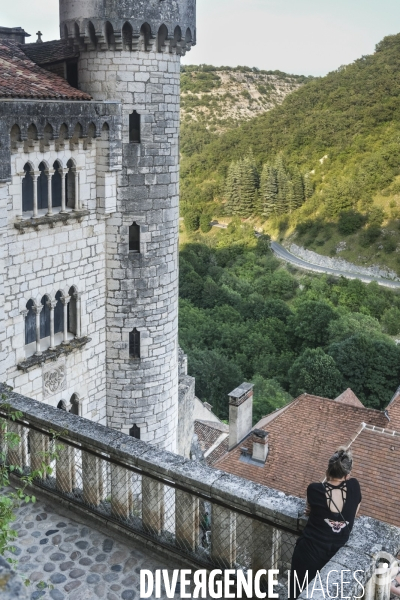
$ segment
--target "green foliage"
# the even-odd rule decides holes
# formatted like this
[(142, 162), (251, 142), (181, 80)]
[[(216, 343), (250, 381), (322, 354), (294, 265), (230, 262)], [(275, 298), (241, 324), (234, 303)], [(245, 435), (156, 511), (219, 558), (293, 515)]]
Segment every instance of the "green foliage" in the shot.
[(284, 406), (290, 402), (292, 398), (281, 386), (277, 380), (273, 379), (265, 379), (260, 375), (256, 375), (252, 380), (254, 387), (253, 414), (253, 425), (257, 424), (262, 418), (275, 410)]
[(308, 347), (297, 359), (293, 364), (289, 371), (290, 392), (293, 396), (297, 396), (303, 393), (307, 393), (329, 398), (336, 398), (341, 392), (343, 387), (342, 376), (335, 363), (332, 357), (327, 355), (321, 348), (312, 349)]
[(388, 334), (392, 336), (397, 336), (400, 332), (400, 309), (396, 307), (392, 307), (387, 309), (386, 309), (382, 316), (382, 324), (384, 331)]
[(267, 218), (284, 214), (289, 213), (298, 208), (304, 203), (305, 197), (305, 181), (298, 168), (294, 167), (291, 171), (287, 168), (281, 154), (279, 154), (273, 163), (265, 163), (262, 170), (260, 190), (262, 215)]
[(389, 339), (378, 339), (359, 333), (341, 342), (332, 344), (328, 349), (328, 353), (334, 360), (343, 377), (344, 388), (350, 387), (362, 402), (373, 408), (381, 409), (387, 405), (393, 395), (393, 391), (397, 389), (400, 376), (400, 349)]
[(198, 230), (200, 225), (200, 213), (196, 210), (188, 210), (185, 215), (184, 218), (184, 223), (186, 228), (188, 232), (193, 232)]
[(362, 231), (359, 237), (359, 242), (361, 246), (367, 248), (378, 240), (381, 235), (381, 231), (380, 226), (376, 225), (377, 224), (372, 224), (367, 228)]
[(256, 193), (259, 186), (258, 172), (251, 152), (246, 156), (238, 161), (234, 161), (229, 165), (225, 186), (225, 196), (227, 200), (225, 209), (228, 214), (241, 216), (246, 218), (252, 215), (256, 209), (257, 199)]
[[(253, 227), (234, 218), (227, 230), (221, 230), (217, 237), (207, 238), (208, 245), (197, 243), (186, 244), (180, 251), (180, 295), (179, 332), (180, 344), (189, 357), (189, 372), (197, 377), (196, 394), (211, 403), (219, 416), (227, 417), (226, 399), (229, 392), (244, 380), (255, 381), (258, 376), (268, 381), (274, 379), (286, 393), (298, 393), (300, 389), (311, 393), (334, 397), (349, 385), (368, 406), (384, 406), (385, 399), (397, 386), (399, 349), (381, 329), (389, 333), (390, 324), (397, 319), (400, 311), (400, 294), (373, 283), (366, 285), (359, 281), (325, 276), (295, 275), (283, 268), (270, 251), (268, 236), (254, 237)], [(347, 367), (345, 355), (359, 364), (367, 364), (359, 376), (356, 368), (353, 380)], [(368, 337), (368, 345), (349, 349), (345, 346), (360, 335)], [(301, 386), (294, 391), (296, 377), (288, 375), (296, 361), (303, 358), (297, 365)], [(278, 394), (271, 396), (271, 410), (281, 405)], [(331, 379), (323, 374), (330, 365), (333, 374)], [(313, 365), (309, 377), (305, 373), (305, 364)], [(260, 414), (266, 411), (266, 402), (261, 401)], [(381, 351), (384, 359), (373, 359)], [(318, 350), (318, 353), (304, 353), (308, 350)], [(216, 374), (216, 363), (221, 375)]]
[(339, 233), (345, 235), (349, 235), (354, 233), (360, 229), (364, 225), (365, 219), (363, 215), (353, 210), (348, 211), (344, 211), (339, 214), (338, 229)]

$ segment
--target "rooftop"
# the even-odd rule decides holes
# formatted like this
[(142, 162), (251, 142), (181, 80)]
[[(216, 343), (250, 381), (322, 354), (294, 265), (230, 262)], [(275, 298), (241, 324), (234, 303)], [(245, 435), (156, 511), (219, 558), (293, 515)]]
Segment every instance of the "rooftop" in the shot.
[(10, 99), (17, 98), (40, 99), (71, 100), (91, 100), (91, 97), (87, 94), (70, 86), (65, 79), (53, 73), (47, 71), (43, 69), (30, 59), (23, 50), (24, 46), (19, 44), (15, 41), (0, 39), (0, 98), (5, 98)]
[(76, 52), (73, 47), (68, 44), (67, 40), (55, 40), (37, 44), (39, 43), (33, 43), (25, 44), (22, 48), (24, 54), (35, 63), (39, 65), (44, 65), (63, 61), (76, 58), (79, 56), (79, 52)]
[[(278, 489), (288, 494), (305, 497), (308, 484), (312, 481), (320, 481), (324, 479), (328, 459), (339, 445), (351, 446), (354, 453), (354, 464), (353, 475), (359, 479), (363, 493), (361, 513), (400, 526), (400, 517), (396, 503), (397, 479), (400, 468), (400, 435), (392, 432), (396, 429), (400, 430), (400, 395), (389, 407), (390, 422), (383, 412), (363, 407), (351, 390), (347, 390), (338, 399), (332, 400), (305, 394), (296, 399), (283, 410), (276, 413), (275, 418), (262, 420), (256, 426), (269, 432), (269, 454), (262, 468), (239, 460), (245, 447), (251, 455), (252, 447), (251, 435), (247, 436), (238, 446), (222, 456), (213, 466), (233, 474), (244, 477), (254, 482)], [(393, 500), (388, 501), (388, 489)]]

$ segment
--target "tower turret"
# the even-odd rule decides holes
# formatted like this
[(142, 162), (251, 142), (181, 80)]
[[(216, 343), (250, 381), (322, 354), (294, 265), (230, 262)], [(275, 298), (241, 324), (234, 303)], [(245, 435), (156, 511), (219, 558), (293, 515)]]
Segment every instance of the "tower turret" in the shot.
[[(106, 313), (107, 335), (107, 412), (109, 425), (170, 450), (176, 450), (178, 418), (178, 353), (177, 330), (178, 294), (179, 154), (180, 58), (195, 42), (195, 0), (60, 0), (61, 36), (79, 49), (78, 86), (97, 100), (122, 100), (123, 112), (122, 141), (122, 169), (116, 177), (116, 210), (107, 216), (106, 252), (107, 256), (107, 306)], [(108, 180), (106, 175), (104, 182), (105, 195), (113, 193), (112, 178)]]

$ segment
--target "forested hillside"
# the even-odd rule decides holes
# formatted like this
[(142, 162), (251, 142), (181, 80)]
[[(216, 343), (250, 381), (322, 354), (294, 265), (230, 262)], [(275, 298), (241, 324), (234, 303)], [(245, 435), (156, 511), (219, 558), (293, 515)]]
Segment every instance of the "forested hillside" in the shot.
[(252, 225), (234, 219), (227, 230), (214, 230), (183, 246), (180, 253), (180, 317), (179, 332), (180, 344), (189, 357), (189, 374), (196, 376), (196, 393), (204, 401), (210, 402), (217, 414), (225, 420), (228, 415), (227, 393), (245, 380), (255, 382), (254, 422), (304, 391), (333, 399), (349, 386), (366, 406), (384, 408), (400, 382), (400, 348), (391, 337), (400, 333), (400, 295), (373, 283), (367, 286), (359, 281), (307, 275), (282, 266), (269, 249), (268, 236), (255, 239)]
[(189, 229), (197, 229), (203, 214), (203, 224), (210, 217), (238, 215), (243, 218), (255, 217), (264, 229), (282, 237), (296, 233), (297, 241), (322, 253), (333, 254), (340, 252), (343, 257), (362, 264), (379, 263), (386, 264), (400, 273), (399, 248), (400, 184), (400, 39), (400, 34), (386, 38), (377, 45), (376, 52), (321, 78), (309, 81), (285, 98), (282, 104), (220, 135), (208, 135), (195, 148), (183, 143), (181, 177), (182, 211)]

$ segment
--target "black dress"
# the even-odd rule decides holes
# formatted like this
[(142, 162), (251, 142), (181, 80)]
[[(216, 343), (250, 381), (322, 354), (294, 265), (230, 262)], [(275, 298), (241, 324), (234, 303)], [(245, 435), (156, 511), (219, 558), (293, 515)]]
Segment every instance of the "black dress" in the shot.
[[(291, 585), (289, 598), (296, 599), (300, 593), (296, 588), (294, 591), (294, 570), (301, 586), (308, 571), (308, 582), (312, 581), (315, 576), (347, 541), (353, 526), (358, 506), (361, 501), (361, 492), (359, 483), (357, 479), (353, 478), (334, 486), (329, 483), (313, 483), (308, 486), (307, 493), (307, 499), (311, 509), (309, 519), (302, 535), (298, 540), (292, 557), (291, 574)], [(329, 508), (329, 501), (335, 488), (342, 491), (343, 507), (340, 515), (333, 503), (330, 503), (333, 510)]]

